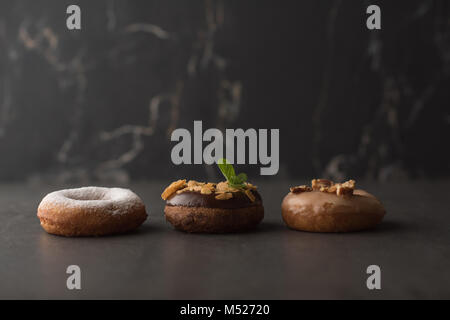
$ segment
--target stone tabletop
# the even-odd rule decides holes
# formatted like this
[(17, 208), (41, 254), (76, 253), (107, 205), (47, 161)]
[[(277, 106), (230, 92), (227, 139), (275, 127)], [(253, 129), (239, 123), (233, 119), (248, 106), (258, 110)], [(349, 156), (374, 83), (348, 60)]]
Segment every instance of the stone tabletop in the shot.
[[(250, 233), (213, 235), (187, 234), (173, 230), (165, 221), (160, 193), (166, 183), (138, 183), (127, 186), (140, 195), (148, 207), (149, 218), (138, 231), (125, 235), (95, 238), (67, 238), (50, 235), (42, 230), (36, 216), (36, 209), (44, 194), (63, 187), (19, 184), (0, 184), (0, 298), (5, 299), (190, 299), (281, 299), (342, 298), (346, 299), (413, 298), (450, 298), (450, 207), (448, 197), (450, 181), (429, 182), (425, 181), (398, 183), (362, 183), (363, 187), (380, 198), (388, 210), (385, 220), (376, 230), (345, 234), (316, 234), (289, 230), (283, 224), (280, 212), (280, 203), (289, 186), (300, 182), (261, 182), (259, 184), (266, 211), (265, 219), (258, 229)], [(66, 267), (74, 264), (81, 267), (81, 290), (68, 290), (66, 286)], [(366, 286), (367, 267), (374, 264), (381, 267), (381, 290), (368, 290)]]

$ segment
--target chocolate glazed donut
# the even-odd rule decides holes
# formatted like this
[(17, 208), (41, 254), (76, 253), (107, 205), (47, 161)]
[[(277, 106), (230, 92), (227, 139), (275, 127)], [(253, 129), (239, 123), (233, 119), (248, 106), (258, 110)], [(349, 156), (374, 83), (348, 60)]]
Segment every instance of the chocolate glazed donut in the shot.
[(238, 232), (246, 231), (255, 227), (260, 223), (264, 216), (264, 210), (260, 194), (255, 190), (249, 190), (252, 196), (249, 197), (245, 192), (235, 190), (226, 194), (231, 194), (231, 198), (218, 196), (213, 190), (211, 193), (203, 193), (198, 189), (200, 191), (195, 191), (195, 186), (181, 192), (173, 192), (167, 199), (164, 212), (166, 219), (178, 230), (193, 233), (215, 233)]

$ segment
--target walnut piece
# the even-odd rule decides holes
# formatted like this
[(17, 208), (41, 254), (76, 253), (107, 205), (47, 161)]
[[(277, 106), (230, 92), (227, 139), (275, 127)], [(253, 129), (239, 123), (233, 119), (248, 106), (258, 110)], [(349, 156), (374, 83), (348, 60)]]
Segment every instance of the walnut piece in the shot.
[(256, 199), (252, 192), (250, 191), (252, 190), (245, 190), (245, 193), (247, 197), (252, 201), (250, 202), (254, 202)]
[(240, 189), (231, 187), (227, 181), (223, 182), (221, 182), (217, 184), (216, 188), (216, 192), (218, 193), (229, 192), (239, 192), (242, 190)]
[(225, 192), (230, 189), (229, 188), (229, 187), (227, 182), (219, 182), (216, 186), (216, 192)]
[(167, 200), (170, 196), (179, 190), (185, 188), (186, 184), (186, 179), (182, 179), (171, 183), (163, 192), (161, 195), (161, 197), (163, 200)]
[(337, 184), (337, 188), (336, 193), (338, 196), (345, 195), (352, 195), (355, 187), (355, 182), (354, 180), (350, 180), (341, 184)]
[(218, 193), (215, 197), (215, 199), (220, 200), (227, 200), (232, 198), (233, 197), (232, 193), (228, 192), (223, 192), (225, 193)]
[(250, 183), (246, 182), (244, 183), (247, 189), (256, 190), (257, 188), (258, 187)]
[(296, 193), (307, 192), (312, 191), (312, 188), (305, 185), (301, 185), (299, 186), (291, 187), (290, 190), (292, 193)]
[(347, 187), (353, 189), (355, 188), (355, 180), (349, 180), (342, 184), (343, 187)]
[(198, 182), (194, 180), (190, 180), (187, 182), (187, 186), (189, 187), (193, 187), (202, 186), (206, 184), (202, 182)]
[(321, 187), (329, 187), (333, 185), (334, 184), (333, 181), (326, 179), (313, 179), (311, 182), (312, 189), (315, 190), (320, 190)]
[(324, 186), (319, 189), (321, 192), (334, 193), (337, 191), (337, 185), (333, 185), (335, 184), (332, 185), (328, 187), (324, 187)]
[(193, 186), (187, 187), (188, 191), (197, 192), (201, 192), (202, 186), (198, 185)]
[(203, 194), (209, 194), (213, 193), (215, 188), (213, 184), (212, 183), (208, 183), (204, 185), (201, 188), (200, 193)]

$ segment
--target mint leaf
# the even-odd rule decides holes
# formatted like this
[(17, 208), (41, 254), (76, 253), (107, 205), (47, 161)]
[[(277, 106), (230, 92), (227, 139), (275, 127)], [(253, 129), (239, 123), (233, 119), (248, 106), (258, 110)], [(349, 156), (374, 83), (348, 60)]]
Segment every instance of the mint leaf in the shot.
[(219, 168), (227, 181), (231, 181), (236, 175), (234, 169), (232, 165), (228, 163), (228, 162), (226, 159), (222, 158), (217, 163), (219, 167)]
[(228, 182), (228, 183), (231, 187), (241, 189), (245, 188), (245, 184), (244, 184), (247, 180), (247, 175), (244, 173), (240, 173), (237, 176), (233, 167), (226, 159), (222, 158), (217, 163), (218, 166), (220, 170)]
[(236, 183), (242, 184), (247, 181), (247, 175), (245, 173), (241, 173), (237, 175), (236, 178), (238, 182)]

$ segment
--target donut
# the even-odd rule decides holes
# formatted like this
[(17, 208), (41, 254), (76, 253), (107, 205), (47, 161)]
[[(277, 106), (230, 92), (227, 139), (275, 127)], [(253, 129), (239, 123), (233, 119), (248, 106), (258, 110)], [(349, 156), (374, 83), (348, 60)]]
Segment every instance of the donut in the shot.
[(131, 190), (119, 188), (87, 187), (82, 188), (68, 189), (53, 192), (45, 196), (39, 205), (37, 213), (41, 225), (45, 231), (51, 234), (76, 237), (79, 236), (100, 236), (128, 232), (138, 227), (146, 220), (147, 216), (145, 206), (141, 199), (134, 193)]
[(207, 183), (194, 181), (178, 180), (169, 185), (164, 191), (161, 196), (166, 202), (164, 211), (166, 220), (173, 225), (175, 229), (191, 233), (216, 233), (239, 232), (245, 231), (256, 227), (262, 220), (264, 216), (264, 210), (261, 197), (253, 184), (245, 183), (245, 188), (232, 188), (227, 182), (213, 183)]
[(335, 183), (332, 181), (324, 179), (313, 179), (311, 187), (304, 185), (290, 188), (290, 192), (284, 198), (281, 205), (282, 217), (288, 227), (296, 230), (314, 232), (347, 232), (363, 230), (373, 228), (381, 222), (386, 212), (382, 204), (376, 197), (365, 191), (360, 189), (355, 189), (355, 180), (350, 180), (344, 183)]

